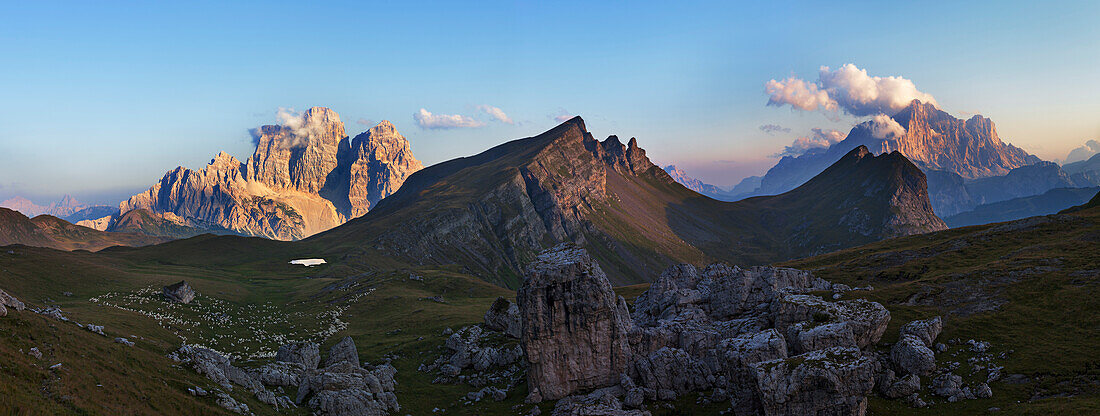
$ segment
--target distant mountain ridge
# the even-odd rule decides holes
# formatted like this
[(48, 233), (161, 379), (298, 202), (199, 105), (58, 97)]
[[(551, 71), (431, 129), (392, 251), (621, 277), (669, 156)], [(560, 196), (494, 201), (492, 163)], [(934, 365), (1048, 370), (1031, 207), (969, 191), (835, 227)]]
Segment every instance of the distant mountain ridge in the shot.
[(946, 225), (931, 211), (923, 173), (898, 152), (876, 157), (863, 147), (851, 151), (829, 169), (799, 189), (774, 197), (758, 197), (731, 204), (706, 198), (676, 182), (668, 173), (652, 164), (633, 138), (624, 146), (615, 135), (599, 142), (587, 130), (578, 116), (542, 134), (502, 144), (479, 154), (433, 165), (410, 176), (404, 186), (365, 215), (307, 240), (329, 255), (367, 263), (379, 256), (406, 259), (416, 264), (454, 264), (500, 285), (517, 286), (522, 265), (543, 248), (568, 240), (586, 246), (617, 283), (631, 283), (657, 274), (671, 263), (721, 260), (745, 264), (759, 264), (833, 250), (879, 239), (945, 229)]
[(85, 204), (78, 201), (70, 195), (65, 195), (58, 201), (45, 206), (40, 206), (29, 200), (20, 196), (15, 196), (0, 203), (0, 207), (6, 208), (18, 211), (29, 217), (34, 217), (45, 214), (61, 218), (68, 217), (82, 210), (89, 208), (100, 208), (104, 206), (94, 206)]
[(158, 214), (170, 213), (189, 222), (212, 224), (220, 228), (247, 235), (284, 240), (295, 240), (332, 228), (366, 212), (376, 203), (399, 188), (407, 176), (424, 166), (412, 155), (408, 141), (386, 120), (351, 140), (344, 134), (344, 126), (336, 112), (324, 107), (313, 107), (286, 125), (267, 125), (255, 130), (256, 150), (245, 163), (222, 151), (206, 167), (196, 170), (180, 167), (170, 171), (148, 190), (119, 204), (119, 214), (142, 208)]
[(1071, 207), (1079, 205), (1087, 202), (1100, 191), (1100, 187), (1089, 187), (1085, 188), (1055, 188), (1042, 194), (1016, 198), (992, 203), (979, 205), (973, 210), (944, 218), (945, 222), (952, 228), (1009, 221), (1034, 216), (1054, 214)]
[[(814, 149), (798, 157), (784, 157), (762, 178), (760, 187), (753, 193), (757, 195), (772, 195), (785, 192), (804, 183), (856, 146), (865, 146), (876, 155), (897, 150), (924, 171), (937, 170), (954, 173), (966, 180), (1007, 174), (1012, 169), (1036, 163), (1039, 159), (1014, 146), (1002, 142), (991, 119), (976, 115), (967, 120), (958, 119), (930, 104), (914, 100), (910, 105), (891, 117), (861, 123), (852, 128), (844, 140), (827, 148)], [(896, 123), (903, 133), (882, 128), (884, 123)], [(939, 192), (933, 186), (933, 205)]]
[(141, 246), (162, 243), (169, 239), (133, 233), (119, 233), (105, 232), (72, 224), (51, 215), (40, 215), (33, 218), (29, 218), (17, 211), (0, 207), (0, 246), (16, 244), (65, 250), (75, 250), (80, 249), (96, 251), (113, 246)]

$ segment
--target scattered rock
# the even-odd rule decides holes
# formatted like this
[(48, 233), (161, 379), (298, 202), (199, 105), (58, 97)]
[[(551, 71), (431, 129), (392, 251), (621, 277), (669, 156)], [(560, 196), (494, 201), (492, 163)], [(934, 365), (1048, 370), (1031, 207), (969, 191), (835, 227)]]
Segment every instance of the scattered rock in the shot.
[(620, 398), (623, 393), (622, 389), (617, 387), (602, 388), (585, 395), (579, 395), (569, 396), (557, 401), (550, 416), (575, 416), (596, 415), (619, 416), (651, 416), (650, 412), (643, 410), (625, 410)]
[(251, 413), (247, 404), (239, 402), (223, 391), (215, 390), (216, 404), (232, 412), (239, 414), (251, 414)]
[(350, 337), (346, 337), (330, 350), (330, 355), (325, 362), (333, 364), (301, 376), (296, 403), (307, 404), (316, 414), (331, 415), (385, 415), (400, 409), (394, 390), (396, 369), (387, 363), (373, 367), (360, 365), (354, 343)]
[(89, 331), (100, 335), (106, 335), (103, 331), (103, 326), (91, 324), (89, 324), (84, 327)]
[(28, 351), (28, 355), (30, 355), (36, 359), (40, 359), (42, 358), (42, 354), (38, 348), (37, 347), (33, 347)]
[(231, 390), (234, 384), (244, 387), (254, 394), (259, 401), (273, 406), (277, 409), (291, 407), (292, 403), (287, 396), (277, 396), (266, 388), (260, 380), (251, 373), (232, 365), (229, 359), (217, 352), (209, 349), (184, 344), (179, 350), (169, 354), (169, 358), (179, 362), (189, 364), (191, 368), (227, 389)]
[(117, 337), (113, 340), (117, 343), (132, 347), (136, 344), (128, 339), (121, 337)]
[(909, 322), (900, 329), (900, 338), (904, 338), (907, 334), (917, 337), (926, 347), (931, 348), (934, 346), (934, 342), (942, 330), (943, 325), (941, 317), (938, 316), (928, 319)]
[(439, 295), (434, 295), (436, 296), (424, 297), (419, 298), (419, 300), (425, 300), (434, 302), (439, 303), (445, 303), (443, 296)]
[(0, 288), (0, 317), (6, 316), (9, 308), (17, 311), (21, 311), (25, 309), (25, 304), (1, 289)]
[(176, 302), (186, 304), (190, 303), (194, 298), (196, 294), (192, 287), (185, 281), (181, 281), (175, 284), (163, 287), (163, 293), (167, 300), (171, 302)]
[(206, 390), (201, 387), (196, 386), (194, 387), (188, 388), (188, 392), (192, 395), (201, 397), (205, 396), (209, 394)]
[(518, 306), (507, 299), (499, 296), (489, 309), (484, 316), (484, 322), (487, 329), (502, 332), (513, 338), (520, 338), (522, 329), (522, 322)]

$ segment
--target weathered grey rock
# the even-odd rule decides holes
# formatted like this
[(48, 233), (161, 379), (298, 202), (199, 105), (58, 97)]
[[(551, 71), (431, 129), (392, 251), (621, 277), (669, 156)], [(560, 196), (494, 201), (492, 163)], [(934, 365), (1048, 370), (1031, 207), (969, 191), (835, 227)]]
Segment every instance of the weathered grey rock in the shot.
[(113, 340), (117, 343), (132, 347), (136, 344), (135, 343), (126, 338), (121, 337), (117, 337)]
[(847, 300), (838, 302), (829, 302), (815, 295), (784, 294), (770, 305), (774, 326), (781, 331), (785, 331), (792, 325), (802, 322), (816, 322), (820, 323), (845, 322), (853, 334), (856, 345), (860, 348), (879, 342), (891, 318), (888, 310), (880, 304), (862, 299)]
[(936, 367), (934, 352), (916, 335), (905, 335), (891, 348), (890, 357), (896, 368), (904, 374), (915, 374), (920, 376), (929, 375)]
[(178, 350), (169, 355), (173, 360), (184, 363), (189, 364), (193, 370), (205, 376), (228, 390), (232, 390), (234, 384), (244, 387), (254, 394), (259, 401), (273, 406), (277, 409), (291, 407), (291, 401), (286, 396), (277, 396), (266, 388), (259, 379), (247, 371), (232, 365), (229, 359), (217, 352), (209, 349), (185, 344)]
[(796, 355), (811, 351), (836, 347), (856, 348), (858, 345), (850, 327), (847, 322), (837, 322), (822, 324), (811, 322), (803, 322), (788, 327), (787, 338), (790, 353)]
[(520, 338), (522, 330), (522, 319), (521, 319), (518, 306), (507, 299), (499, 296), (489, 309), (484, 316), (484, 321), (487, 328), (496, 331), (502, 332), (513, 338)]
[(103, 331), (103, 326), (99, 325), (89, 324), (84, 327), (89, 331), (100, 335), (106, 335)]
[(959, 397), (962, 393), (963, 382), (962, 377), (951, 373), (946, 373), (934, 378), (931, 385), (933, 393), (939, 396), (947, 398), (955, 397)]
[(734, 414), (739, 416), (760, 414), (763, 410), (761, 394), (757, 384), (757, 375), (754, 365), (761, 362), (788, 358), (787, 344), (782, 336), (774, 329), (768, 329), (760, 332), (743, 335), (722, 341), (720, 348), (723, 354), (727, 383), (718, 385), (729, 385)]
[(58, 307), (54, 306), (50, 306), (38, 312), (43, 315), (60, 321), (68, 321), (68, 318), (63, 316), (63, 311)]
[(195, 296), (195, 290), (185, 281), (181, 281), (172, 285), (166, 286), (163, 289), (163, 294), (169, 301), (187, 304), (193, 300)]
[(493, 386), (487, 386), (478, 391), (466, 393), (466, 399), (473, 402), (478, 402), (485, 398), (489, 398), (497, 402), (503, 401), (507, 395), (507, 391)]
[(563, 244), (541, 253), (527, 268), (526, 279), (518, 294), (518, 304), (524, 324), (521, 340), (528, 364), (527, 376), (530, 393), (527, 400), (533, 402), (559, 399), (579, 390), (598, 388), (617, 384), (622, 373), (626, 372), (631, 361), (628, 333), (632, 324), (625, 300), (615, 295), (604, 273), (583, 249)]
[(623, 394), (622, 389), (617, 386), (598, 389), (586, 395), (574, 395), (558, 400), (550, 416), (650, 416), (650, 412), (643, 410), (625, 410), (620, 398)]
[(251, 414), (249, 407), (244, 403), (239, 402), (223, 391), (217, 390), (215, 393), (216, 398), (215, 402), (220, 406), (232, 412), (239, 414)]
[(394, 376), (396, 370), (388, 364), (378, 366), (369, 370), (347, 360), (343, 360), (333, 365), (326, 367), (310, 375), (302, 377), (298, 390), (297, 403), (306, 404), (315, 412), (324, 415), (385, 415), (400, 409), (394, 391), (395, 385)]
[(359, 356), (354, 342), (350, 336), (346, 336), (330, 348), (329, 354), (325, 361), (324, 367), (328, 367), (341, 362), (346, 361), (358, 366), (359, 364)]
[(915, 373), (898, 379), (894, 379), (894, 374), (892, 370), (886, 369), (890, 376), (884, 377), (880, 377), (879, 382), (881, 382), (879, 389), (880, 393), (887, 398), (896, 399), (906, 397), (920, 390), (920, 379)]
[(816, 351), (784, 359), (761, 362), (754, 365), (757, 375), (757, 385), (760, 390), (764, 415), (801, 415), (805, 414), (862, 415), (866, 412), (867, 402), (866, 395), (870, 393), (874, 384), (872, 360), (862, 355), (857, 348), (837, 348)]
[(664, 392), (662, 400), (671, 400), (681, 394), (693, 391), (708, 389), (712, 383), (708, 379), (713, 373), (700, 361), (690, 355), (682, 349), (676, 348), (664, 347), (644, 357), (634, 356), (636, 370), (641, 384), (649, 388), (657, 391), (659, 395)]
[(274, 360), (285, 362), (299, 364), (306, 369), (316, 369), (320, 362), (319, 344), (312, 342), (299, 342), (282, 345), (278, 350)]
[(974, 395), (978, 398), (989, 398), (993, 395), (992, 391), (990, 387), (987, 383), (980, 383), (974, 390)]
[(28, 354), (35, 358), (40, 360), (42, 358), (42, 354), (38, 348), (36, 347), (32, 347), (28, 352)]
[(252, 374), (257, 378), (265, 385), (286, 387), (299, 385), (300, 377), (308, 371), (306, 367), (299, 363), (282, 361), (276, 361), (252, 370)]
[(936, 339), (942, 330), (943, 326), (941, 317), (937, 316), (928, 319), (909, 322), (900, 329), (900, 334), (899, 339), (903, 338), (907, 335), (912, 335), (921, 340), (925, 347), (932, 348)]
[(6, 316), (9, 308), (16, 311), (21, 311), (25, 309), (24, 303), (20, 301), (6, 292), (0, 289), (0, 316)]
[(662, 320), (672, 320), (682, 315), (692, 315), (697, 310), (717, 321), (726, 320), (743, 313), (766, 307), (782, 292), (803, 292), (815, 290), (828, 290), (829, 283), (815, 277), (810, 273), (794, 269), (767, 267), (755, 267), (747, 269), (720, 264), (710, 265), (700, 273), (693, 265), (681, 264), (667, 269), (635, 303), (634, 321), (638, 325), (653, 325)]

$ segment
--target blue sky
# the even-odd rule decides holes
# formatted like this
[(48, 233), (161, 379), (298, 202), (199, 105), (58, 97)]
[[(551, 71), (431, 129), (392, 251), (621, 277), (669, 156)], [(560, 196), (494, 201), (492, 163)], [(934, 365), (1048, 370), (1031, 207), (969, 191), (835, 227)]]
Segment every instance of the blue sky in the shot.
[[(18, 194), (43, 202), (66, 193), (109, 204), (147, 187), (176, 165), (199, 168), (222, 149), (244, 160), (252, 151), (247, 129), (274, 122), (277, 108), (331, 107), (341, 115), (350, 136), (369, 128), (356, 122), (389, 119), (412, 143), (414, 154), (426, 164), (475, 153), (507, 140), (533, 135), (554, 126), (556, 114), (580, 114), (596, 136), (636, 137), (656, 164), (674, 163), (711, 184), (731, 185), (747, 175), (761, 173), (777, 161), (770, 157), (815, 127), (846, 131), (863, 118), (769, 106), (763, 83), (793, 76), (814, 81), (821, 66), (836, 68), (851, 62), (873, 76), (903, 76), (957, 117), (979, 112), (993, 119), (1003, 139), (1051, 161), (1100, 134), (1100, 28), (1100, 6), (1095, 2), (1042, 3), (826, 2), (599, 3), (589, 2), (391, 2), (371, 4), (360, 2), (179, 2), (0, 2), (0, 198)], [(464, 115), (485, 123), (477, 128), (424, 129), (412, 117), (422, 108), (435, 114)], [(494, 122), (478, 108), (484, 104), (502, 109), (515, 123)], [(792, 131), (767, 134), (758, 128), (764, 124), (779, 124)]]

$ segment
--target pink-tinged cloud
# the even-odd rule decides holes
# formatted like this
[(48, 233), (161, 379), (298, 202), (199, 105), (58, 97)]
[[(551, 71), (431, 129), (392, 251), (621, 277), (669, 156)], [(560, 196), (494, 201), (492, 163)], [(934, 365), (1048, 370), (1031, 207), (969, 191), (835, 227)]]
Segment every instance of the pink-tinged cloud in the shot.
[(787, 146), (780, 152), (771, 156), (778, 158), (787, 156), (797, 157), (813, 149), (822, 148), (827, 148), (832, 145), (841, 141), (847, 136), (841, 131), (830, 129), (812, 128), (809, 136), (800, 137), (795, 139), (791, 145)]
[(470, 117), (456, 114), (452, 115), (442, 114), (433, 114), (422, 107), (418, 112), (414, 113), (413, 117), (418, 126), (425, 129), (441, 129), (474, 128), (481, 127), (486, 124)]
[(939, 106), (933, 96), (919, 90), (911, 80), (897, 76), (878, 77), (868, 75), (867, 71), (849, 63), (835, 70), (823, 65), (819, 71), (819, 79), (815, 82), (810, 82), (794, 77), (779, 81), (773, 79), (765, 83), (765, 91), (769, 96), (768, 105), (775, 106), (787, 105), (803, 111), (813, 111), (817, 110), (832, 111), (840, 110), (855, 116), (864, 116), (876, 114), (894, 114), (908, 105), (913, 99)]
[(488, 115), (493, 119), (500, 122), (507, 124), (514, 124), (514, 121), (503, 111), (497, 107), (486, 105), (479, 105), (478, 109)]

